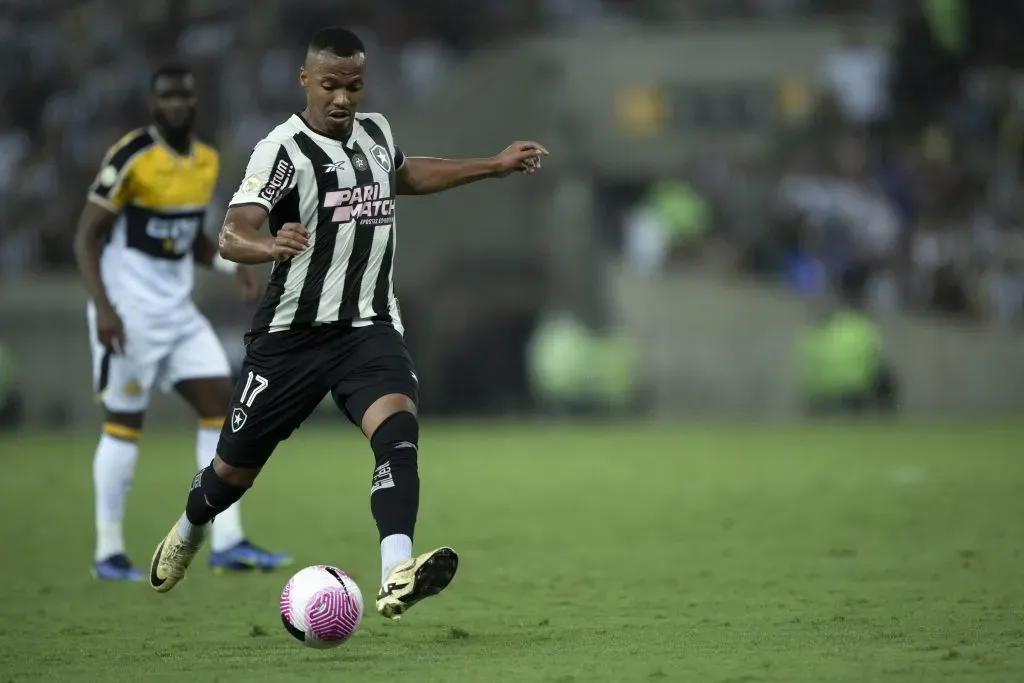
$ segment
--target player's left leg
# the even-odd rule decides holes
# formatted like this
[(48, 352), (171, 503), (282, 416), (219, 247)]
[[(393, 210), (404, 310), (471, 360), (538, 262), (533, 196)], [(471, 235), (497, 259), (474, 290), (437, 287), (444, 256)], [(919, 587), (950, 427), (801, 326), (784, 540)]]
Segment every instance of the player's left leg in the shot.
[[(206, 319), (197, 314), (194, 331), (177, 344), (168, 359), (166, 380), (184, 400), (192, 406), (199, 418), (196, 442), (196, 458), (199, 471), (210, 466), (214, 459), (220, 434), (228, 412), (233, 387), (230, 378), (229, 364), (222, 346)], [(244, 534), (241, 518), (240, 501), (218, 514), (210, 530), (211, 553), (210, 564), (216, 571), (259, 569), (267, 571), (289, 564), (292, 560), (287, 554), (268, 551), (250, 542)]]
[(204, 540), (209, 526), (221, 514), (239, 501), (249, 489), (278, 445), (306, 420), (328, 391), (315, 350), (291, 346), (282, 334), (278, 339), (264, 337), (253, 342), (248, 346), (240, 380), (235, 386), (230, 403), (230, 416), (222, 428), (212, 464), (200, 470), (192, 480), (184, 511), (155, 550), (150, 567), (149, 584), (157, 592), (168, 592), (182, 579)]
[(396, 621), (412, 606), (427, 597), (435, 595), (448, 586), (457, 570), (458, 556), (452, 548), (442, 547), (413, 558), (413, 536), (419, 507), (420, 483), (418, 472), (419, 427), (417, 412), (418, 389), (415, 371), (401, 335), (390, 328), (376, 327), (359, 333), (363, 338), (340, 370), (338, 380), (333, 384), (332, 395), (336, 403), (369, 439), (376, 460), (370, 495), (371, 510), (377, 525), (380, 539), (382, 586), (375, 602), (379, 613)]

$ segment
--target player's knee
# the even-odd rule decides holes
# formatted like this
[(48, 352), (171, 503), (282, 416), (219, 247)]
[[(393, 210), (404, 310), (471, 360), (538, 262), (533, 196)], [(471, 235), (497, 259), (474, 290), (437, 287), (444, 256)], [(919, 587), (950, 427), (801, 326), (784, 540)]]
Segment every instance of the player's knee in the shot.
[(405, 461), (415, 463), (418, 451), (419, 427), (418, 419), (413, 413), (406, 411), (399, 411), (384, 419), (376, 429), (373, 434), (370, 441), (378, 465), (385, 461), (390, 461), (393, 468), (398, 463)]
[(371, 439), (379, 430), (382, 425), (397, 413), (406, 412), (414, 416), (416, 415), (416, 403), (408, 396), (401, 393), (390, 393), (376, 399), (365, 411), (360, 420), (360, 425), (364, 434)]
[(227, 463), (217, 455), (212, 462), (212, 469), (220, 480), (233, 487), (250, 488), (262, 469), (258, 467), (238, 467)]
[(136, 413), (107, 411), (103, 426), (103, 433), (108, 436), (123, 440), (134, 441), (138, 440), (144, 420), (144, 413)]

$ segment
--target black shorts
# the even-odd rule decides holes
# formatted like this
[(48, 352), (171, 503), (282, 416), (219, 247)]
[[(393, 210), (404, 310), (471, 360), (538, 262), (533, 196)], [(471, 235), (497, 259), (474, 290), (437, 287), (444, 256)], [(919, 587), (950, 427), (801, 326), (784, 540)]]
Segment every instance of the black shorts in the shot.
[(266, 463), (276, 447), (304, 422), (329, 392), (337, 405), (355, 425), (359, 426), (365, 413), (376, 400), (387, 394), (403, 394), (418, 404), (418, 382), (410, 355), (401, 334), (389, 325), (374, 325), (354, 328), (337, 325), (325, 325), (307, 329), (263, 334), (253, 339), (247, 346), (240, 379), (234, 390), (230, 412), (222, 430), (217, 453), (226, 463), (239, 467), (259, 467)]

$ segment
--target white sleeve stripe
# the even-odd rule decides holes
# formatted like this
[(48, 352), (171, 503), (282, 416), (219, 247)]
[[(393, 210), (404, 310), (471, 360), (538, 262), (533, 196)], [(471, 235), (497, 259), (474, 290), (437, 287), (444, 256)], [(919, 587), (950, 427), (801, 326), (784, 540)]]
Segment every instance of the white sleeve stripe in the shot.
[(249, 205), (257, 205), (263, 207), (269, 212), (273, 209), (272, 205), (263, 198), (250, 196), (240, 197), (229, 200), (228, 207), (237, 207)]

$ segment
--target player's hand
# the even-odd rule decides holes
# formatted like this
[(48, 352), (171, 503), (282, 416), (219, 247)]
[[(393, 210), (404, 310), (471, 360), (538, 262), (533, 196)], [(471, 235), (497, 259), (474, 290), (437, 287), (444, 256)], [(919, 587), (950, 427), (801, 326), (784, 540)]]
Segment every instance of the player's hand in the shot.
[(248, 303), (258, 300), (260, 291), (260, 279), (254, 268), (243, 267), (239, 267), (236, 272), (236, 279), (239, 285), (242, 301)]
[(308, 246), (309, 233), (300, 223), (292, 222), (283, 225), (275, 235), (272, 250), (272, 256), (275, 261), (287, 261), (305, 250)]
[(126, 341), (123, 323), (116, 311), (111, 306), (97, 307), (97, 333), (100, 341), (106, 349), (112, 353), (119, 355), (123, 353)]
[(548, 156), (549, 152), (540, 143), (529, 141), (517, 141), (512, 144), (496, 157), (498, 164), (497, 177), (505, 177), (514, 172), (533, 173), (540, 169), (542, 156)]

